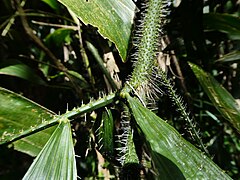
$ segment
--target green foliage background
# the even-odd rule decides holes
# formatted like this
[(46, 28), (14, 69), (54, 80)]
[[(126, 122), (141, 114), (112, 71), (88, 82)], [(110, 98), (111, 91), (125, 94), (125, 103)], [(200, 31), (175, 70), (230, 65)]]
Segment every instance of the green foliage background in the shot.
[[(138, 20), (143, 9), (139, 0), (136, 5), (131, 1), (101, 1), (46, 0), (24, 1), (12, 0), (1, 0), (0, 5), (0, 86), (0, 125), (1, 138), (10, 141), (12, 136), (3, 136), (4, 132), (18, 133), (30, 127), (30, 134), (46, 123), (53, 125), (60, 123), (51, 139), (51, 143), (55, 137), (64, 137), (68, 148), (61, 146), (61, 150), (72, 152), (67, 155), (57, 151), (59, 157), (69, 157), (72, 161), (67, 161), (75, 174), (74, 159), (76, 159), (77, 173), (79, 177), (88, 179), (126, 177), (131, 178), (141, 171), (144, 179), (152, 179), (156, 173), (165, 173), (161, 168), (165, 166), (174, 169), (175, 175), (171, 178), (183, 177), (182, 161), (173, 156), (175, 148), (169, 155), (164, 149), (186, 141), (181, 138), (174, 141), (171, 135), (169, 146), (160, 139), (151, 135), (159, 132), (153, 128), (162, 126), (177, 137), (181, 135), (190, 142), (187, 146), (200, 148), (198, 143), (194, 139), (187, 122), (181, 118), (177, 108), (168, 96), (168, 89), (161, 83), (155, 82), (161, 89), (163, 95), (156, 99), (157, 110), (153, 110), (160, 118), (145, 109), (135, 100), (130, 97), (126, 100), (114, 102), (115, 95), (111, 95), (98, 101), (88, 104), (88, 102), (117, 90), (124, 84), (133, 70), (131, 56), (136, 50), (132, 43), (134, 28), (138, 28), (139, 21), (133, 19), (135, 13)], [(164, 65), (168, 69), (167, 74), (177, 91), (186, 103), (189, 112), (199, 130), (199, 135), (207, 149), (212, 160), (233, 179), (238, 179), (240, 175), (240, 133), (239, 103), (240, 93), (239, 89), (240, 77), (239, 62), (240, 32), (239, 5), (238, 1), (221, 1), (182, 0), (178, 5), (176, 0), (167, 9), (166, 22), (162, 30), (164, 34), (162, 46), (162, 51), (167, 57)], [(56, 126), (19, 140), (0, 146), (0, 179), (21, 179), (27, 171), (36, 155), (40, 152), (46, 157), (55, 149), (54, 143), (43, 148)], [(133, 136), (127, 136), (131, 152), (126, 157), (128, 165), (121, 170), (121, 162), (117, 160), (123, 155), (115, 149), (122, 148), (118, 138), (124, 132), (120, 127), (121, 112), (127, 108), (121, 103), (129, 103), (134, 121), (129, 123), (134, 131)], [(202, 164), (207, 169), (219, 169), (208, 159)], [(106, 138), (105, 146), (101, 150), (99, 141)], [(105, 61), (114, 59), (115, 63), (106, 67)], [(104, 125), (101, 119), (109, 125), (106, 129), (98, 129)], [(103, 131), (112, 135), (107, 137), (99, 135)], [(72, 126), (73, 135), (70, 131), (69, 118)], [(152, 119), (157, 119), (159, 123), (153, 122), (149, 125)], [(66, 132), (69, 136), (63, 136), (60, 132)], [(28, 172), (24, 178), (31, 178)], [(74, 179), (66, 173), (65, 177)], [(98, 168), (99, 163), (105, 168)], [(223, 179), (224, 174), (217, 174)], [(210, 174), (202, 174), (211, 178)], [(157, 170), (152, 167), (162, 167)], [(71, 111), (75, 107), (81, 107)], [(174, 127), (177, 131), (172, 128), (168, 124)], [(29, 99), (24, 99), (21, 95)], [(58, 114), (62, 114), (59, 119)], [(73, 151), (74, 144), (75, 155)]]

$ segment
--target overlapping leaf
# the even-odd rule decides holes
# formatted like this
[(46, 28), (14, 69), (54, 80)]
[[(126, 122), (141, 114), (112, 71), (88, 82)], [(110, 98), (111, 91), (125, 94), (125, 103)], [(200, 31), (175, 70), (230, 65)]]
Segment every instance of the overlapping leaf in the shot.
[(228, 62), (232, 63), (236, 62), (240, 60), (240, 51), (234, 51), (232, 52), (231, 52), (222, 56), (221, 58), (216, 61), (217, 62)]
[(137, 123), (144, 134), (147, 141), (149, 145), (154, 165), (155, 165), (158, 178), (163, 179), (183, 179), (183, 175), (187, 179), (229, 179), (231, 178), (227, 175), (216, 165), (207, 157), (192, 145), (184, 139), (181, 136), (175, 129), (142, 105), (137, 99), (127, 96), (128, 101), (134, 117)]
[(204, 14), (204, 25), (206, 29), (211, 30), (216, 30), (225, 33), (229, 36), (230, 39), (235, 40), (239, 40), (240, 38), (240, 18), (229, 14), (210, 13), (206, 14)]
[(15, 64), (11, 64), (13, 65), (6, 66), (0, 69), (0, 74), (5, 75), (13, 76), (24, 79), (33, 83), (36, 83), (42, 85), (46, 85), (46, 82), (35, 73), (33, 69), (26, 65), (21, 63), (17, 63)]
[(23, 179), (26, 180), (58, 179), (67, 180), (77, 180), (77, 174), (74, 148), (72, 138), (71, 127), (69, 122), (67, 119), (62, 121), (54, 132), (49, 140), (42, 150), (36, 158), (31, 166), (25, 175)]
[(90, 24), (98, 28), (99, 31), (102, 36), (110, 40), (115, 43), (115, 44), (118, 49), (123, 61), (126, 61), (128, 47), (129, 41), (131, 34), (132, 25), (134, 16), (135, 8), (136, 8), (134, 4), (131, 0), (117, 0), (119, 1), (113, 0), (58, 0), (62, 3), (73, 12), (86, 24)]
[(110, 156), (111, 159), (114, 155), (114, 135), (113, 133), (114, 129), (114, 123), (112, 114), (110, 110), (106, 108), (106, 111), (103, 111), (101, 122), (99, 129), (97, 130), (98, 134), (99, 144), (100, 147), (99, 148), (101, 153), (107, 156)]
[[(13, 136), (20, 135), (24, 130), (33, 128), (37, 125), (52, 119), (54, 113), (31, 101), (21, 96), (3, 88), (0, 88), (0, 144), (7, 141), (11, 140)], [(55, 127), (53, 127), (37, 133), (35, 134), (14, 142), (14, 147), (15, 149), (33, 156), (37, 155), (50, 137)]]
[(200, 83), (206, 93), (214, 105), (217, 109), (222, 115), (225, 118), (233, 125), (233, 127), (237, 129), (240, 134), (240, 107), (230, 93), (222, 86), (209, 74), (205, 72), (199, 67), (197, 65), (191, 64), (190, 64), (193, 71)]

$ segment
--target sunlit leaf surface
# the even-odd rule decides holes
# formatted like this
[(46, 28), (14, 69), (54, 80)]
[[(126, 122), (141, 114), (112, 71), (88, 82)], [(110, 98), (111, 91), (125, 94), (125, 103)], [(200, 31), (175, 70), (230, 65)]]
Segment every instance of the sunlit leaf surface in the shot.
[(123, 61), (126, 61), (128, 46), (131, 34), (133, 20), (134, 16), (135, 8), (136, 8), (134, 4), (131, 0), (117, 0), (119, 1), (113, 0), (58, 0), (62, 3), (73, 12), (86, 24), (90, 24), (98, 28), (98, 30), (103, 37), (107, 38), (113, 42), (114, 42), (119, 51)]
[(61, 122), (54, 132), (49, 140), (42, 150), (36, 158), (31, 166), (28, 170), (23, 179), (26, 180), (39, 180), (48, 179), (77, 180), (77, 174), (74, 148), (72, 138), (71, 128), (70, 124), (67, 119), (66, 122)]

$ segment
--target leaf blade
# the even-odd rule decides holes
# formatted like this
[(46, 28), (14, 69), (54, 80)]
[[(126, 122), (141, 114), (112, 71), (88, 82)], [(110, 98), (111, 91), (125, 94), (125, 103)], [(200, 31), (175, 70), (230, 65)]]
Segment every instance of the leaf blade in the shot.
[[(84, 24), (90, 24), (98, 28), (98, 30), (103, 37), (107, 38), (113, 42), (114, 42), (121, 56), (123, 61), (126, 61), (128, 45), (131, 34), (131, 30), (133, 22), (135, 8), (136, 8), (133, 2), (129, 0), (128, 1), (124, 0), (114, 1), (116, 0), (103, 0), (99, 1), (91, 0), (85, 1), (87, 0), (58, 0), (73, 12), (81, 19)], [(118, 30), (120, 26), (121, 30)]]
[[(33, 128), (38, 124), (41, 124), (43, 121), (46, 122), (51, 119), (56, 114), (33, 102), (28, 99), (21, 96), (6, 89), (0, 87), (0, 143), (5, 141), (10, 140), (13, 135), (19, 134), (26, 129)], [(53, 127), (17, 141), (13, 143), (16, 150), (26, 153), (32, 156), (36, 156), (40, 151), (51, 135), (55, 127)]]
[(222, 115), (222, 116), (230, 122), (236, 130), (240, 133), (240, 107), (230, 93), (222, 86), (209, 74), (203, 71), (201, 68), (194, 64), (189, 63), (195, 75), (199, 81), (204, 90), (216, 108)]
[(34, 72), (33, 69), (26, 65), (21, 63), (17, 63), (17, 64), (10, 65), (2, 68), (0, 69), (0, 73), (1, 75), (5, 75), (14, 76), (19, 78), (24, 79), (33, 83), (37, 83), (41, 85), (47, 85), (47, 83)]
[[(181, 137), (181, 135), (172, 127), (152, 112), (146, 108), (142, 106), (140, 102), (134, 98), (133, 98), (128, 95), (127, 98), (134, 117), (137, 123), (145, 135), (146, 139), (149, 144), (152, 154), (156, 153), (166, 158), (177, 166), (178, 169), (173, 169), (169, 170), (167, 166), (161, 166), (161, 168), (167, 168), (165, 172), (163, 169), (161, 169), (163, 174), (158, 174), (158, 178), (159, 177), (167, 179), (172, 173), (180, 174), (176, 171), (180, 170), (186, 179), (223, 179), (231, 179), (227, 174), (223, 173), (223, 171), (208, 158), (204, 155), (192, 145)], [(159, 158), (155, 158), (155, 165), (159, 164), (158, 159)], [(171, 174), (167, 173), (170, 172)]]
[(229, 36), (230, 39), (235, 40), (239, 40), (240, 38), (240, 18), (229, 14), (211, 13), (207, 13), (209, 14), (204, 14), (203, 18), (204, 22), (205, 29), (212, 30), (216, 30), (225, 33)]
[(23, 179), (25, 180), (32, 179), (67, 179), (71, 180), (73, 179), (77, 179), (77, 174), (75, 158), (75, 154), (73, 144), (70, 124), (68, 120), (63, 120), (56, 129), (47, 143), (39, 154), (34, 161), (25, 175)]
[(215, 61), (217, 62), (228, 63), (226, 62), (234, 63), (235, 61), (239, 61), (240, 59), (240, 51), (235, 51), (231, 52), (222, 56), (222, 57)]

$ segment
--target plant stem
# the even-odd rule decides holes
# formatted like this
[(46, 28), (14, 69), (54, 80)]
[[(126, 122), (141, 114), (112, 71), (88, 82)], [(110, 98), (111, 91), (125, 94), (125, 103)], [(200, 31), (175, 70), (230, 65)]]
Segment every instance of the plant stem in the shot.
[(1, 144), (10, 143), (14, 141), (18, 140), (25, 137), (38, 132), (45, 129), (53, 126), (66, 119), (70, 119), (70, 121), (72, 121), (78, 116), (83, 114), (94, 110), (105, 106), (113, 102), (115, 102), (114, 101), (116, 97), (116, 93), (113, 93), (97, 100), (87, 103), (89, 104), (84, 104), (80, 107), (72, 109), (74, 110), (68, 111), (64, 114), (60, 115), (56, 115), (54, 118), (49, 121), (44, 121), (40, 124), (23, 131), (23, 132), (14, 135), (10, 137), (5, 140), (1, 140), (0, 142), (0, 146)]
[(152, 69), (152, 67), (156, 59), (156, 55), (158, 44), (159, 39), (158, 38), (160, 33), (161, 15), (161, 8), (162, 2), (159, 0), (150, 0), (148, 3), (148, 7), (144, 16), (142, 27), (140, 31), (140, 39), (137, 46), (138, 47), (138, 51), (136, 56), (137, 62), (135, 63), (135, 67), (133, 72), (132, 74), (132, 78), (130, 82), (134, 88), (137, 88), (142, 82), (138, 80), (146, 80), (148, 79), (147, 75), (151, 75)]
[(92, 72), (89, 62), (89, 60), (84, 47), (83, 44), (81, 29), (81, 25), (78, 19), (76, 20), (78, 20), (77, 25), (78, 23), (78, 29), (79, 41), (80, 51), (82, 58), (83, 62), (88, 73), (88, 75), (90, 79), (91, 84), (94, 88), (95, 82), (95, 80), (93, 75)]
[(203, 151), (207, 154), (209, 154), (208, 151), (204, 145), (202, 141), (196, 128), (196, 124), (194, 123), (193, 119), (191, 119), (189, 114), (187, 111), (185, 106), (184, 105), (182, 98), (178, 95), (174, 89), (174, 88), (171, 82), (168, 78), (165, 72), (160, 69), (159, 70), (159, 71), (161, 82), (167, 89), (168, 95), (170, 99), (171, 99), (173, 104), (177, 107), (177, 109), (180, 113), (183, 119), (187, 121), (189, 125), (190, 128), (189, 129), (191, 134), (196, 141), (200, 146)]

